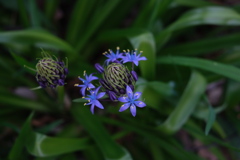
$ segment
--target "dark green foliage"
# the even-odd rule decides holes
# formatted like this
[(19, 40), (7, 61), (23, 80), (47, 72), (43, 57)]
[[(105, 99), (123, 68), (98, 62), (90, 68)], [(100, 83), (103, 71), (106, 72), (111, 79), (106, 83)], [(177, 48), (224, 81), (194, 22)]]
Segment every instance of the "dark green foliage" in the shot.
[[(156, 160), (200, 160), (210, 156), (220, 160), (240, 158), (239, 136), (240, 132), (239, 122), (240, 84), (240, 36), (239, 32), (240, 22), (240, 7), (238, 2), (230, 4), (221, 0), (150, 0), (133, 0), (129, 1), (113, 0), (78, 0), (74, 1), (54, 0), (37, 1), (31, 0), (0, 0), (0, 52), (0, 153), (0, 159), (19, 160), (75, 160), (79, 159), (100, 160), (143, 160), (147, 159)], [(89, 106), (84, 106), (85, 100), (81, 99), (79, 89), (73, 85), (80, 82), (76, 79), (86, 69), (88, 73), (95, 72), (94, 63), (103, 61), (105, 57), (101, 54), (110, 49), (115, 49), (118, 45), (121, 49), (139, 49), (148, 60), (139, 62), (139, 69), (134, 70), (138, 73), (139, 78), (136, 84), (132, 77), (127, 81), (135, 83), (136, 91), (143, 92), (141, 101), (145, 102), (147, 106), (138, 110), (136, 118), (126, 111), (119, 114), (118, 109), (120, 104), (107, 101), (102, 102), (106, 110), (96, 110), (94, 116), (90, 113)], [(51, 56), (55, 55), (57, 59), (68, 58), (68, 66), (69, 72), (65, 85), (53, 89), (49, 88), (36, 90), (30, 89), (38, 86), (34, 73), (25, 68), (24, 65), (34, 68), (38, 61), (37, 57), (41, 57), (41, 50), (47, 51)], [(119, 77), (128, 78), (126, 74), (118, 75), (105, 73), (105, 78), (96, 73), (99, 78), (103, 78), (124, 83)], [(130, 65), (116, 73), (130, 73)], [(111, 87), (117, 87), (112, 82), (108, 82)], [(207, 155), (199, 154), (203, 149)]]

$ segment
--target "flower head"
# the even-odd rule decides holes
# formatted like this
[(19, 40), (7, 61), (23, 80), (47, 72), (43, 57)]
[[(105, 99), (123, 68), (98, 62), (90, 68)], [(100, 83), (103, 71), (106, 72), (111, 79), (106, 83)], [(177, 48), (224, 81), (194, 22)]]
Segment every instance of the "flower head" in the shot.
[(94, 114), (94, 107), (96, 106), (101, 109), (104, 109), (103, 105), (100, 103), (98, 99), (102, 98), (105, 94), (105, 92), (100, 92), (98, 95), (98, 92), (101, 87), (100, 85), (99, 87), (93, 90), (90, 90), (90, 94), (92, 94), (87, 96), (89, 97), (84, 98), (86, 97), (82, 97), (87, 100), (88, 100), (89, 103), (85, 103), (84, 105), (91, 105), (90, 111), (91, 109), (92, 114)]
[(84, 83), (80, 85), (79, 84), (75, 84), (75, 86), (80, 87), (81, 87), (81, 92), (82, 96), (85, 96), (85, 93), (86, 89), (92, 89), (96, 87), (91, 83), (91, 81), (96, 80), (99, 78), (95, 76), (92, 75), (94, 74), (90, 74), (89, 77), (86, 73), (86, 72), (85, 70), (83, 75), (85, 76), (85, 79), (79, 77), (79, 81), (80, 80)]
[(139, 61), (143, 60), (147, 60), (147, 58), (145, 57), (140, 57), (142, 53), (141, 50), (139, 54), (137, 54), (137, 50), (133, 51), (135, 52), (130, 53), (129, 49), (127, 52), (125, 51), (124, 50), (125, 54), (125, 55), (122, 59), (123, 63), (132, 62), (137, 66), (138, 66)]
[[(43, 51), (42, 54), (43, 58), (39, 59), (38, 63), (36, 65), (36, 77), (37, 81), (42, 88), (49, 87), (54, 88), (58, 86), (62, 86), (66, 83), (64, 82), (66, 77), (66, 76), (68, 73), (68, 69), (64, 62), (60, 61), (55, 57), (55, 60), (46, 52)], [(67, 64), (67, 61), (66, 62)]]
[(119, 61), (117, 60), (123, 58), (123, 57), (122, 53), (119, 53), (120, 48), (118, 47), (117, 46), (117, 50), (115, 54), (112, 50), (109, 50), (109, 54), (108, 52), (104, 52), (103, 55), (105, 55), (108, 59), (106, 60), (107, 66), (110, 62), (114, 62)]
[(102, 79), (99, 81), (102, 86), (106, 89), (107, 93), (111, 99), (111, 100), (115, 99), (117, 99), (113, 97), (117, 97), (122, 95), (126, 93), (126, 87), (127, 85), (132, 86), (135, 84), (135, 79), (131, 72), (129, 71), (127, 67), (119, 63), (110, 63), (104, 70), (103, 75), (103, 79)]
[(146, 106), (147, 105), (143, 102), (141, 101), (137, 101), (135, 100), (139, 99), (142, 93), (140, 92), (133, 93), (132, 89), (128, 86), (126, 88), (127, 93), (127, 97), (123, 96), (124, 97), (120, 97), (117, 99), (121, 102), (122, 102), (126, 103), (122, 105), (119, 111), (120, 112), (121, 112), (129, 108), (130, 106), (130, 111), (133, 116), (135, 117), (136, 115), (136, 107), (138, 107), (142, 108)]

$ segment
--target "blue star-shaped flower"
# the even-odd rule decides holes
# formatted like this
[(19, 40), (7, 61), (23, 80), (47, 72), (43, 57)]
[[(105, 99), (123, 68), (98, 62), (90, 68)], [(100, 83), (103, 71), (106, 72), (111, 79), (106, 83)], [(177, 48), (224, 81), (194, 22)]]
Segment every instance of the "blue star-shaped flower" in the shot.
[(89, 96), (85, 98), (84, 96), (84, 99), (88, 100), (89, 103), (85, 103), (84, 105), (91, 105), (90, 111), (91, 109), (92, 114), (94, 114), (94, 106), (96, 106), (101, 109), (104, 109), (103, 105), (100, 103), (98, 99), (102, 98), (105, 94), (105, 92), (100, 92), (98, 95), (98, 92), (101, 86), (100, 86), (94, 90), (90, 90), (90, 94), (92, 95), (87, 95)]
[(117, 61), (117, 59), (119, 59), (123, 58), (123, 57), (122, 53), (119, 53), (120, 48), (118, 47), (117, 46), (117, 50), (115, 54), (112, 50), (109, 50), (109, 53), (105, 52), (106, 53), (102, 53), (108, 58), (106, 61), (107, 65), (111, 62)]
[(135, 49), (135, 52), (130, 53), (129, 49), (128, 52), (126, 52), (122, 59), (123, 63), (132, 62), (137, 66), (138, 66), (138, 62), (142, 60), (147, 60), (147, 58), (145, 57), (140, 57), (142, 53), (141, 51), (138, 55)]
[(84, 70), (84, 73), (85, 79), (79, 77), (79, 81), (80, 80), (84, 83), (80, 85), (79, 84), (75, 84), (75, 86), (80, 87), (81, 87), (81, 92), (82, 96), (85, 96), (85, 93), (86, 89), (91, 89), (96, 87), (91, 83), (91, 81), (96, 80), (99, 78), (95, 76), (94, 76), (91, 74), (88, 76)]
[(144, 102), (140, 101), (135, 101), (140, 97), (142, 93), (141, 92), (137, 92), (134, 94), (132, 90), (128, 85), (126, 88), (127, 97), (120, 97), (117, 99), (121, 102), (122, 102), (126, 103), (122, 105), (119, 111), (120, 112), (121, 112), (129, 108), (130, 107), (131, 114), (135, 117), (136, 115), (136, 106), (142, 108), (146, 106), (146, 104)]

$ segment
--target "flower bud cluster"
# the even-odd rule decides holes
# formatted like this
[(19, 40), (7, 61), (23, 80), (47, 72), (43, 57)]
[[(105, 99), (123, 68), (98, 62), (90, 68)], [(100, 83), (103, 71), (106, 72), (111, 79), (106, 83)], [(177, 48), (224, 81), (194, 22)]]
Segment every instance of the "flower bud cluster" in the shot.
[(56, 57), (52, 58), (47, 52), (43, 51), (42, 54), (42, 58), (39, 59), (37, 64), (36, 65), (36, 69), (28, 68), (36, 72), (36, 79), (39, 84), (41, 88), (47, 88), (45, 87), (55, 88), (58, 86), (63, 86), (65, 83), (65, 79), (68, 73), (67, 62), (67, 58), (66, 61), (66, 65), (64, 61), (59, 61)]
[[(99, 102), (108, 100), (115, 102), (123, 102), (123, 104), (119, 111), (121, 112), (129, 108), (133, 116), (136, 116), (136, 106), (141, 108), (147, 106), (144, 102), (136, 100), (140, 97), (142, 93), (140, 92), (133, 93), (135, 88), (135, 84), (138, 79), (138, 75), (134, 70), (134, 65), (138, 66), (140, 60), (147, 60), (146, 57), (141, 57), (142, 51), (138, 55), (137, 50), (130, 52), (129, 49), (126, 53), (125, 49), (121, 54), (118, 46), (115, 54), (111, 49), (107, 52), (103, 53), (107, 58), (103, 66), (98, 63), (94, 65), (99, 74), (101, 74), (101, 78), (96, 77), (92, 74), (88, 75), (84, 73), (85, 78), (79, 78), (82, 82), (82, 84), (76, 84), (74, 85), (81, 88), (81, 92), (84, 99), (88, 100), (89, 103), (85, 103), (85, 105), (91, 105), (91, 112), (94, 113), (94, 108), (95, 106), (99, 108), (104, 109), (103, 105)], [(132, 70), (129, 70), (125, 63), (129, 63), (127, 62), (132, 62)], [(98, 88), (92, 82), (94, 80), (98, 80)], [(86, 92), (90, 93), (85, 98)], [(101, 87), (102, 92), (98, 93)]]

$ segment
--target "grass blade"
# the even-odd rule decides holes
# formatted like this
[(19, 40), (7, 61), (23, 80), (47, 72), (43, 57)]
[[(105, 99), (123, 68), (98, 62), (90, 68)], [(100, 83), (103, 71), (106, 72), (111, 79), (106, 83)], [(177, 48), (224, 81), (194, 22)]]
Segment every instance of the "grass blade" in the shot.
[(19, 136), (18, 137), (15, 142), (10, 152), (9, 156), (9, 160), (14, 160), (18, 159), (20, 160), (24, 160), (24, 159), (22, 155), (23, 150), (25, 145), (26, 139), (28, 138), (29, 132), (31, 128), (30, 127), (31, 120), (33, 116), (33, 112), (27, 119), (23, 126)]
[(129, 153), (123, 148), (113, 141), (110, 136), (107, 132), (105, 128), (103, 126), (99, 121), (96, 116), (92, 115), (91, 114), (88, 108), (84, 107), (74, 106), (71, 111), (73, 116), (76, 120), (78, 122), (82, 124), (92, 137), (95, 141), (105, 157), (105, 159), (112, 160), (130, 160), (132, 159)]
[(192, 1), (186, 0), (173, 0), (176, 2), (182, 5), (193, 7), (203, 7), (207, 6), (214, 5), (214, 3), (203, 0), (196, 0)]
[[(90, 27), (88, 28), (83, 36), (79, 38), (76, 46), (76, 50), (79, 52), (87, 42), (89, 39), (94, 33), (97, 29), (104, 21), (111, 12), (117, 5), (120, 1), (118, 0), (110, 1), (110, 0), (106, 2), (99, 12), (96, 12), (94, 16), (89, 25)], [(85, 57), (90, 56), (88, 55), (84, 55)], [(102, 14), (99, 14), (100, 13)]]
[(18, 4), (18, 8), (19, 10), (20, 16), (22, 23), (24, 26), (24, 27), (28, 27), (29, 25), (28, 14), (26, 8), (25, 10), (26, 6), (24, 2), (24, 0), (17, 0)]
[(224, 36), (223, 36), (216, 38), (217, 37), (211, 38), (207, 38), (192, 42), (182, 43), (184, 44), (179, 44), (165, 48), (161, 50), (161, 54), (169, 54), (174, 55), (172, 54), (183, 55), (194, 55), (205, 54), (219, 49), (223, 49), (239, 45), (238, 41), (240, 41), (240, 33), (233, 33), (235, 34), (231, 34)]
[(12, 43), (25, 44), (29, 45), (33, 44), (38, 47), (48, 48), (55, 49), (59, 49), (65, 51), (69, 53), (75, 53), (75, 51), (69, 44), (57, 37), (43, 30), (22, 30), (20, 31), (16, 31), (0, 32), (0, 43), (6, 44), (7, 43)]
[(160, 57), (157, 61), (158, 63), (163, 64), (173, 64), (185, 66), (189, 67), (193, 67), (201, 69), (215, 73), (226, 77), (237, 81), (240, 81), (240, 69), (239, 69), (236, 67), (229, 65), (223, 64), (213, 61), (203, 59), (195, 58), (184, 57), (176, 56), (173, 56), (169, 57)]
[(67, 153), (73, 152), (78, 150), (82, 150), (88, 147), (89, 145), (89, 141), (88, 139), (72, 138), (65, 138), (49, 137), (43, 134), (37, 133), (36, 133), (32, 131), (28, 138), (27, 142), (26, 143), (26, 147), (29, 153), (38, 157), (45, 157), (54, 156)]
[(204, 93), (206, 85), (206, 81), (204, 77), (199, 73), (195, 71), (193, 71), (191, 75), (191, 77), (185, 90), (179, 101), (177, 106), (176, 107), (167, 119), (158, 129), (166, 133), (173, 133), (177, 131), (182, 127), (194, 110), (199, 100)]

